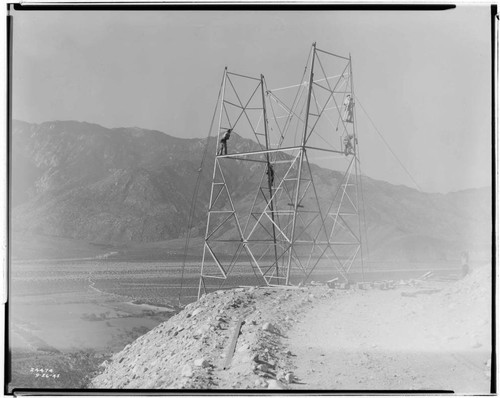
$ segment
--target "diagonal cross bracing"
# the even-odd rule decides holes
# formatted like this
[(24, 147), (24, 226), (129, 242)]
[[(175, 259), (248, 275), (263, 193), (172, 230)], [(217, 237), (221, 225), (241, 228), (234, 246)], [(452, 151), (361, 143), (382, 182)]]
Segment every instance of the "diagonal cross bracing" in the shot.
[[(357, 140), (350, 150), (345, 143), (346, 136), (357, 138), (356, 128), (346, 104), (347, 93), (354, 99), (351, 59), (317, 48), (314, 43), (300, 84), (269, 90), (262, 74), (260, 79), (226, 71), (223, 79), (219, 110), (218, 137), (229, 127), (241, 137), (231, 139), (235, 144), (227, 154), (216, 156), (208, 212), (198, 295), (222, 286), (232, 286), (242, 278), (256, 278), (255, 283), (268, 285), (287, 284), (310, 278), (318, 268), (337, 273), (347, 280), (361, 252), (357, 167)], [(234, 196), (226, 180), (226, 174), (234, 162), (252, 164), (253, 176), (244, 183), (255, 191), (249, 204)], [(340, 164), (342, 178), (333, 191), (324, 189), (334, 184), (318, 187), (318, 181), (326, 179), (321, 168), (311, 167), (310, 158), (322, 159), (314, 154), (325, 153)], [(251, 139), (259, 144), (256, 148), (246, 145), (238, 150), (237, 139)], [(222, 281), (218, 286), (214, 284), (216, 280)]]

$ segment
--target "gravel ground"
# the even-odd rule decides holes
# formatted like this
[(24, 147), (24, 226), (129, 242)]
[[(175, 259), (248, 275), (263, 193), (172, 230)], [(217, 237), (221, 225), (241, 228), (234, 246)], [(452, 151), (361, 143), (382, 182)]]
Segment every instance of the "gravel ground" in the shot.
[(450, 390), (460, 393), (488, 393), (490, 389), (491, 323), (491, 270), (482, 266), (457, 283), (418, 281), (396, 283), (381, 289), (369, 287), (365, 290), (354, 287), (346, 289), (332, 289), (324, 285), (310, 285), (299, 288), (240, 288), (212, 293), (187, 306), (181, 312), (127, 346), (103, 366), (102, 373), (92, 380), (91, 387), (105, 389), (282, 389), (361, 390)]

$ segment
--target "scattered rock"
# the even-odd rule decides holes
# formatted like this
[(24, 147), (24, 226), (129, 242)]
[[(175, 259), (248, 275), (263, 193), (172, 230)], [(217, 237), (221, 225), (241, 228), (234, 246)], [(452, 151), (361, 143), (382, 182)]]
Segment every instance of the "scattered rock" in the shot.
[(193, 317), (194, 317), (200, 313), (200, 311), (201, 313), (203, 309), (202, 308), (198, 308), (192, 312), (191, 315)]
[(286, 374), (285, 377), (286, 382), (289, 383), (289, 384), (294, 382), (295, 378), (293, 374), (293, 373), (290, 372)]
[(199, 358), (194, 361), (194, 366), (199, 367), (205, 368), (210, 366), (210, 363), (204, 358)]
[(260, 364), (258, 365), (257, 365), (256, 369), (261, 371), (264, 372), (268, 372), (269, 370), (269, 366), (265, 364)]
[(242, 352), (247, 351), (249, 349), (249, 345), (247, 344), (243, 344), (242, 346), (238, 347), (236, 351), (241, 353)]
[(181, 376), (184, 377), (189, 378), (193, 376), (193, 372), (192, 367), (188, 364), (187, 364), (183, 366), (181, 372)]
[(264, 387), (265, 389), (268, 385), (268, 381), (264, 378), (260, 377), (262, 378), (259, 378), (260, 384), (260, 386)]
[[(300, 304), (300, 300), (307, 300), (312, 291), (307, 288), (290, 293), (279, 289), (250, 289), (246, 288), (241, 291), (225, 290), (205, 295), (196, 303), (189, 304), (180, 312), (142, 337), (127, 346), (110, 360), (106, 367), (101, 367), (101, 373), (92, 380), (92, 388), (142, 388), (146, 385), (162, 389), (183, 388), (194, 389), (233, 388), (255, 388), (286, 389), (291, 379), (287, 374), (291, 372), (282, 368), (291, 352), (283, 347), (279, 336), (298, 320), (304, 309)], [(236, 343), (236, 349), (227, 370), (221, 369), (228, 358), (228, 347), (232, 340), (234, 325), (243, 318), (245, 320)], [(320, 297), (322, 293), (315, 290), (313, 296)]]
[(267, 387), (267, 382), (262, 378), (257, 378), (254, 383), (255, 387), (259, 388), (260, 387)]
[(280, 382), (277, 380), (270, 380), (269, 379), (267, 388), (270, 389), (285, 389), (284, 385)]
[(209, 331), (210, 327), (210, 325), (209, 324), (205, 324), (200, 327), (193, 333), (193, 337), (195, 338), (199, 338), (203, 336), (204, 336), (205, 333)]
[(262, 329), (263, 331), (274, 332), (275, 330), (274, 326), (271, 323), (267, 322), (263, 324)]

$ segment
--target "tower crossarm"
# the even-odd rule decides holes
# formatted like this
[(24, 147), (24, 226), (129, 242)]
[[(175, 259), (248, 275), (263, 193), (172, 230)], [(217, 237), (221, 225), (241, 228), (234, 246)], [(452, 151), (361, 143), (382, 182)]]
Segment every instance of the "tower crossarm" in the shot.
[(287, 147), (274, 149), (260, 150), (256, 151), (240, 152), (232, 154), (218, 156), (218, 158), (235, 158), (243, 156), (257, 155), (261, 154), (265, 154), (290, 151), (299, 150), (303, 147), (301, 146), (295, 146), (291, 147)]
[(305, 149), (315, 150), (320, 151), (343, 154), (343, 151), (334, 149), (321, 148), (317, 147), (305, 146)]

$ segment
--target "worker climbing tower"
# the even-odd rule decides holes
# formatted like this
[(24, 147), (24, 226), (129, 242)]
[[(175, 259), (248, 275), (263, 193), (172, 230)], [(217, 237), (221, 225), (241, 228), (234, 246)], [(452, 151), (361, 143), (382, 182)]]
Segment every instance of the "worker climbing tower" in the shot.
[[(217, 144), (204, 242), (198, 296), (215, 289), (245, 285), (286, 285), (306, 281), (315, 271), (326, 276), (337, 275), (346, 281), (354, 264), (358, 263), (362, 271), (363, 263), (361, 235), (359, 157), (351, 58), (334, 54), (317, 48), (313, 43), (300, 84), (277, 89), (269, 89), (264, 76), (246, 76), (225, 69), (218, 106)], [(251, 171), (252, 178), (246, 181), (233, 177), (238, 170)], [(241, 195), (250, 189), (254, 194), (250, 197)], [(226, 141), (228, 129), (232, 133)]]

